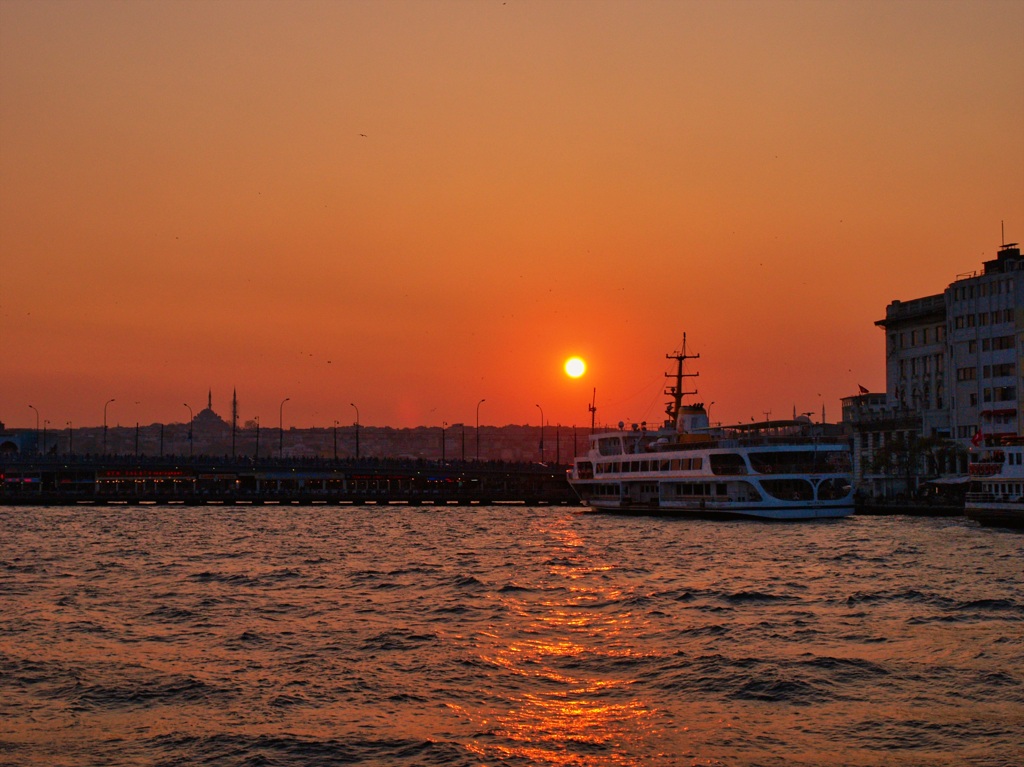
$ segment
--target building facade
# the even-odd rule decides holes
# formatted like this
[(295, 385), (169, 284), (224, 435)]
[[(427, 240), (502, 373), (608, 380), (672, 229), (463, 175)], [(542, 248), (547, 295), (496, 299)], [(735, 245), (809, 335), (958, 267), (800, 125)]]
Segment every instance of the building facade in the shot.
[(997, 444), (1002, 437), (1021, 435), (1023, 423), (1020, 394), (1022, 390), (1022, 359), (1024, 355), (1024, 260), (1015, 244), (1003, 246), (995, 259), (985, 262), (982, 272), (962, 276), (945, 290), (950, 369), (955, 381), (950, 411), (952, 437), (965, 444), (971, 441)]
[(854, 480), (862, 494), (886, 497), (915, 495), (924, 483), (942, 476), (965, 475), (969, 448), (982, 444), (998, 444), (1002, 438), (1022, 435), (1024, 420), (1021, 395), (1024, 387), (1024, 259), (1015, 243), (1003, 245), (995, 259), (985, 262), (981, 271), (961, 275), (941, 293), (907, 301), (894, 300), (886, 309), (886, 317), (875, 324), (885, 331), (886, 367), (886, 394), (863, 393), (843, 400), (844, 421), (850, 433), (854, 451)]

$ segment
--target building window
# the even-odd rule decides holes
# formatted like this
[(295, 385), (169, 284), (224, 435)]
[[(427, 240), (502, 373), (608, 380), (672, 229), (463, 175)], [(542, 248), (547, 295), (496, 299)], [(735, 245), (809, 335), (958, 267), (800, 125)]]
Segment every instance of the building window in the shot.
[(958, 368), (957, 373), (957, 381), (967, 381), (976, 380), (977, 368), (975, 367), (965, 367), (963, 368)]
[(982, 352), (1012, 349), (1015, 345), (1013, 336), (1002, 336), (989, 339), (982, 339)]
[(1004, 387), (995, 387), (993, 390), (994, 401), (999, 402), (1004, 402), (1016, 400), (1016, 386), (1006, 386)]

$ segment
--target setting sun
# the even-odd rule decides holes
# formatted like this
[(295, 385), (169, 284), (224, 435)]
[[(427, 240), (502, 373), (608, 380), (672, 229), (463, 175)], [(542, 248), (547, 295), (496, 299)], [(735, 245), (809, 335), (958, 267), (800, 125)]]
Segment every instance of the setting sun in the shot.
[(564, 368), (567, 375), (573, 378), (577, 378), (583, 375), (586, 369), (586, 364), (580, 357), (572, 357), (565, 362)]

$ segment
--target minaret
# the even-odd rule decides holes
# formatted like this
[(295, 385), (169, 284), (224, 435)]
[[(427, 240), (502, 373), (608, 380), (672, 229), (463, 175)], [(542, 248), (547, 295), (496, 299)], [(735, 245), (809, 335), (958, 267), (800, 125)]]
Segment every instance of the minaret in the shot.
[(233, 388), (232, 411), (232, 457), (235, 458), (235, 445), (238, 414), (237, 389)]
[(207, 409), (211, 410), (212, 412), (212, 388), (208, 390), (208, 404)]

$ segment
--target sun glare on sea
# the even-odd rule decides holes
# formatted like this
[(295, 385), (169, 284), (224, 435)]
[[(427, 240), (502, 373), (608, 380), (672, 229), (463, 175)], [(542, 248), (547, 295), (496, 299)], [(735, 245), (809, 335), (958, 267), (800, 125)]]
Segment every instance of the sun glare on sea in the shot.
[(572, 357), (565, 362), (564, 369), (568, 376), (574, 378), (578, 378), (585, 373), (586, 367), (585, 361), (578, 357)]

